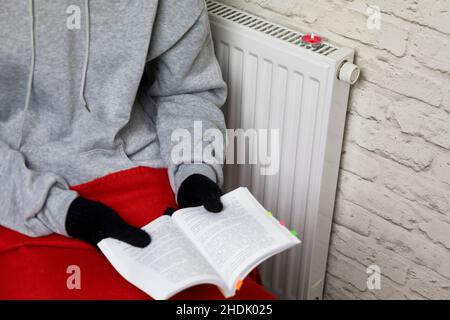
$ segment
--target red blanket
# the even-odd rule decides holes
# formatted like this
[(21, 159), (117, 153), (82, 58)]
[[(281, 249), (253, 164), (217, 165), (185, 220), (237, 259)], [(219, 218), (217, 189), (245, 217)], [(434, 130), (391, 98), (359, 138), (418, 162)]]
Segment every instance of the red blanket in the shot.
[[(151, 298), (121, 277), (98, 250), (83, 242), (58, 235), (36, 238), (31, 238), (0, 226), (0, 299), (149, 299)], [(114, 209), (130, 224), (142, 227), (159, 216), (169, 206), (177, 206), (169, 183), (166, 170), (143, 167), (137, 167), (128, 170), (117, 172), (71, 188), (83, 196), (90, 199), (100, 201)], [(250, 276), (245, 279), (241, 288), (233, 299), (271, 299), (275, 298), (261, 286), (254, 271)], [(174, 299), (223, 299), (222, 293), (213, 285), (201, 285), (189, 289), (175, 296)], [(68, 267), (74, 265), (79, 266), (81, 275), (81, 289), (68, 289), (67, 282), (73, 271), (68, 272)]]

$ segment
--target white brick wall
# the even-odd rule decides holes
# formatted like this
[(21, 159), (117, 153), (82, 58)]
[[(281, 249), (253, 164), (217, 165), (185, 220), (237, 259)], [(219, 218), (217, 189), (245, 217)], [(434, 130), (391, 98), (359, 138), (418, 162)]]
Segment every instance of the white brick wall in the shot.
[[(450, 299), (450, 0), (342, 0), (328, 1), (306, 0), (222, 0), (222, 2), (236, 6), (284, 25), (307, 32), (319, 33), (337, 44), (356, 48), (357, 62), (362, 69), (362, 78), (352, 90), (340, 177), (328, 266), (325, 299)], [(366, 267), (372, 264), (380, 265), (382, 275), (382, 289), (369, 291), (366, 287)], [(368, 5), (378, 5), (382, 13), (381, 30), (368, 30), (366, 24), (366, 10)]]

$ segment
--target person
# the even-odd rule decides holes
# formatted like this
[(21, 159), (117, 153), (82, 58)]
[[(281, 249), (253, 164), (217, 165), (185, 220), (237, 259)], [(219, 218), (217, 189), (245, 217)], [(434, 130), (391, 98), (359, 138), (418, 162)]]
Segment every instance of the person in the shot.
[[(72, 187), (106, 175), (139, 166), (167, 169), (169, 181), (179, 207), (203, 205), (211, 212), (222, 211), (220, 199), (223, 176), (221, 164), (197, 161), (195, 151), (181, 162), (174, 160), (171, 154), (175, 143), (171, 137), (173, 130), (180, 129), (193, 133), (195, 121), (201, 121), (202, 130), (215, 129), (225, 132), (224, 118), (220, 108), (226, 99), (227, 91), (214, 51), (206, 8), (203, 0), (98, 1), (91, 0), (55, 1), (25, 0), (1, 0), (0, 5), (0, 158), (0, 225), (32, 237), (41, 237), (54, 233), (83, 240), (95, 246), (102, 238), (113, 237), (138, 247), (145, 247), (151, 242), (151, 235), (125, 222), (115, 210), (101, 202), (83, 197)], [(210, 142), (198, 137), (191, 144), (207, 146)]]

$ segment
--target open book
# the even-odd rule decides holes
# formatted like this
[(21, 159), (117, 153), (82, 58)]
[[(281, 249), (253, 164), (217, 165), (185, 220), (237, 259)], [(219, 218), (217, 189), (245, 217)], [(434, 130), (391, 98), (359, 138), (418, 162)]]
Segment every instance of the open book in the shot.
[(110, 238), (102, 240), (98, 246), (118, 272), (128, 281), (148, 294), (155, 299), (166, 299), (187, 288), (200, 284), (213, 284), (218, 286), (227, 299), (235, 294), (237, 285), (253, 269), (259, 264), (270, 257), (301, 242), (264, 209), (246, 188), (239, 188), (221, 197), (225, 209), (219, 213), (211, 213), (200, 207), (180, 209), (171, 216), (162, 216), (143, 227), (152, 237), (152, 243), (144, 249), (134, 247), (120, 241)]

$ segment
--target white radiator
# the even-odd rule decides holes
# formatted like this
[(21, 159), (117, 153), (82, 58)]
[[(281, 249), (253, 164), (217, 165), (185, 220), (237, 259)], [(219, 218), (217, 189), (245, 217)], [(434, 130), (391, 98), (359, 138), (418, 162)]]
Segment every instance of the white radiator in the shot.
[[(281, 151), (279, 172), (275, 175), (260, 175), (260, 165), (226, 165), (225, 170), (225, 189), (229, 190), (239, 186), (247, 186), (261, 203), (279, 219), (285, 221), (288, 228), (296, 230), (303, 244), (265, 262), (261, 267), (264, 283), (277, 296), (284, 299), (321, 299), (323, 290), (338, 173), (350, 84), (357, 80), (359, 69), (352, 64), (354, 51), (325, 43), (317, 48), (304, 45), (301, 40), (302, 34), (215, 1), (207, 0), (216, 53), (225, 79), (229, 86), (229, 95), (225, 110), (228, 128), (279, 129)], [(249, 154), (255, 151), (250, 147)]]

